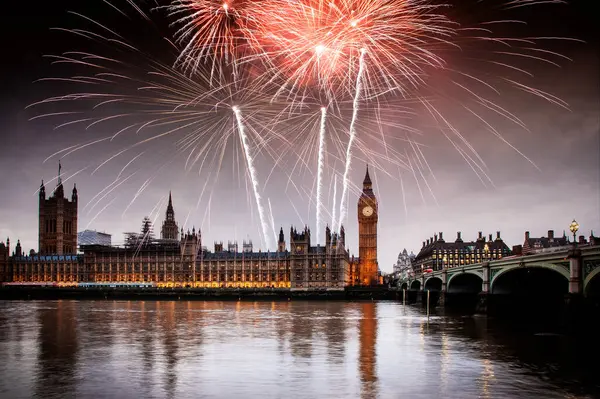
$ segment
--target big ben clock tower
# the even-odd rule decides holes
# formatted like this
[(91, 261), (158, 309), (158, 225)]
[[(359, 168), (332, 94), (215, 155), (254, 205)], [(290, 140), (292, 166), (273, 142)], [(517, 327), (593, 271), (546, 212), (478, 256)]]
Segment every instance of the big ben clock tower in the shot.
[(367, 167), (366, 174), (363, 183), (363, 190), (358, 202), (359, 245), (360, 273), (360, 285), (373, 285), (378, 283), (377, 241), (378, 204), (372, 188), (372, 184)]

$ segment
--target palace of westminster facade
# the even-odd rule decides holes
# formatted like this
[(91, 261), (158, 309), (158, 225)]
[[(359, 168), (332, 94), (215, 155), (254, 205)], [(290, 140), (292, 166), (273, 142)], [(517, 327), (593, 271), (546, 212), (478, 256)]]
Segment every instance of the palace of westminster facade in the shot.
[(378, 213), (377, 200), (372, 189), (372, 183), (367, 170), (363, 184), (363, 191), (358, 201), (359, 243), (359, 259), (349, 255), (346, 245), (343, 225), (338, 234), (326, 228), (325, 245), (311, 245), (311, 230), (307, 227), (300, 231), (290, 228), (288, 249), (282, 228), (279, 233), (277, 251), (254, 251), (250, 242), (244, 242), (242, 251), (238, 251), (237, 243), (230, 243), (225, 249), (222, 243), (216, 243), (212, 252), (202, 246), (202, 234), (193, 230), (186, 233), (177, 226), (171, 195), (159, 239), (152, 239), (150, 230), (129, 236), (124, 246), (94, 245), (81, 245), (77, 254), (77, 217), (78, 195), (74, 186), (70, 201), (65, 197), (59, 171), (58, 184), (52, 195), (47, 199), (43, 181), (39, 193), (39, 252), (25, 255), (18, 241), (11, 257), (9, 241), (0, 244), (0, 282), (54, 282), (66, 285), (84, 282), (151, 282), (160, 287), (224, 288), (228, 287), (251, 288), (267, 287), (301, 289), (340, 289), (353, 285), (375, 285), (380, 281), (377, 259), (377, 231)]

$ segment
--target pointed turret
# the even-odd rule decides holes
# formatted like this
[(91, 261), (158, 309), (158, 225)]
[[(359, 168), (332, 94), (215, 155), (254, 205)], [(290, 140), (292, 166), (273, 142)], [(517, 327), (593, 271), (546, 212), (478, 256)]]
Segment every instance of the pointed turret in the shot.
[(54, 192), (54, 196), (58, 198), (64, 198), (64, 189), (62, 184), (61, 171), (61, 163), (59, 159), (58, 175), (57, 182), (57, 186)]
[[(174, 240), (178, 240), (178, 226), (175, 220), (175, 216), (172, 198), (172, 194), (170, 190), (168, 205), (166, 210), (165, 219), (162, 226), (161, 233), (161, 238), (164, 239)], [(181, 238), (183, 239), (183, 230), (181, 234), (182, 234)]]
[(363, 183), (363, 196), (371, 197), (375, 196), (374, 195), (372, 188), (372, 182), (369, 173), (368, 165), (367, 164), (365, 177)]
[(367, 163), (366, 170), (366, 174), (363, 182), (363, 186), (370, 185), (368, 186), (372, 185), (372, 181), (371, 181), (368, 168), (368, 164)]
[(40, 199), (45, 199), (45, 187), (43, 179), (42, 178), (41, 184), (39, 190), (39, 195)]
[(77, 190), (76, 185), (75, 183), (72, 192), (72, 199), (71, 197), (72, 202), (76, 202), (78, 198), (78, 194)]
[(282, 226), (280, 229), (278, 240), (278, 251), (281, 252), (285, 252), (286, 246), (284, 234)]
[(20, 240), (18, 240), (15, 249), (15, 255), (19, 257), (22, 256), (22, 248), (20, 242)]

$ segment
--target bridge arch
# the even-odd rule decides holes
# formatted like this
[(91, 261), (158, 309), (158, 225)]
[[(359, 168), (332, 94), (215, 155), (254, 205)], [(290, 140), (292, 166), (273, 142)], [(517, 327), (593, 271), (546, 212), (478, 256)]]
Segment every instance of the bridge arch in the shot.
[(453, 274), (448, 280), (448, 285), (447, 289), (448, 293), (465, 294), (477, 294), (482, 291), (483, 280), (482, 276), (478, 273), (473, 271), (466, 271)]
[(555, 319), (560, 316), (565, 305), (565, 296), (568, 292), (569, 286), (569, 272), (565, 267), (548, 263), (526, 264), (510, 267), (498, 272), (491, 283), (490, 291), (493, 295), (494, 307), (501, 313), (515, 317), (522, 317), (528, 320), (537, 319)]
[(411, 290), (420, 290), (421, 288), (421, 284), (420, 280), (415, 280), (411, 282), (410, 287)]
[(400, 290), (408, 290), (408, 283), (406, 282), (404, 282), (400, 284)]
[(494, 294), (519, 294), (534, 293), (538, 294), (551, 293), (568, 293), (569, 272), (565, 267), (549, 263), (529, 263), (524, 265), (517, 265), (502, 269), (496, 273), (490, 283), (490, 292)]
[(583, 287), (585, 296), (592, 297), (596, 297), (600, 298), (600, 267), (597, 267), (587, 275), (584, 280)]
[(442, 283), (443, 285), (442, 279), (436, 276), (432, 276), (434, 277), (430, 277), (425, 281), (424, 288), (425, 291), (434, 291), (441, 292), (442, 288)]

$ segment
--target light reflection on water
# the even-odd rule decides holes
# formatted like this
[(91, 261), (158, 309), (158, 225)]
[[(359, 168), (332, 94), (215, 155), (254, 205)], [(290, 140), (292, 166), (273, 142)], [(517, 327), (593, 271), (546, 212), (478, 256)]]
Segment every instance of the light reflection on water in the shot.
[[(501, 328), (491, 327), (486, 319), (458, 318), (434, 315), (428, 321), (422, 311), (393, 302), (271, 302), (48, 301), (44, 302), (0, 302), (0, 398), (7, 398), (255, 398), (359, 398), (555, 398), (578, 397), (572, 393), (584, 384), (560, 373), (560, 356), (540, 361), (529, 352), (522, 360), (520, 346), (532, 347), (531, 342)], [(544, 344), (559, 350), (562, 340)], [(586, 386), (589, 393), (595, 387)]]

